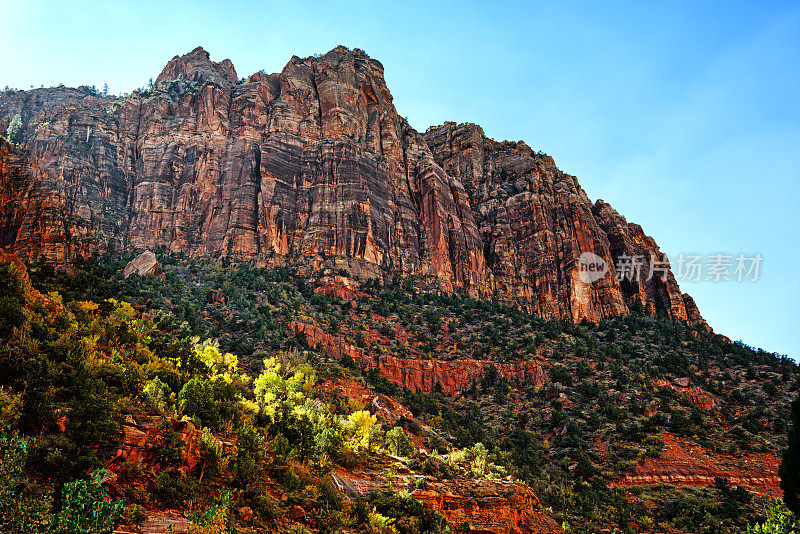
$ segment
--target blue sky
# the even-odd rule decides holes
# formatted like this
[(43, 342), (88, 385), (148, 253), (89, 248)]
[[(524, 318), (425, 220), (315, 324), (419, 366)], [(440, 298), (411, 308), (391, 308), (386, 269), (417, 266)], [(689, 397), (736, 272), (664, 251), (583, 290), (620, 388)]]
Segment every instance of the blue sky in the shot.
[(0, 0), (0, 86), (109, 84), (112, 92), (128, 92), (156, 76), (171, 57), (202, 44), (216, 60), (231, 58), (242, 77), (261, 69), (279, 72), (292, 55), (304, 56), (326, 51), (339, 44), (361, 48), (382, 62), (398, 109), (419, 131), (446, 120), (480, 123), (491, 138), (525, 140), (532, 148), (550, 153), (562, 169), (577, 176), (591, 199), (604, 199), (655, 238), (663, 250), (674, 254), (761, 253), (764, 258), (758, 283), (682, 283), (714, 329), (735, 339), (797, 358), (800, 354), (800, 213), (800, 2), (555, 2), (550, 4), (527, 2), (300, 2), (49, 2)]

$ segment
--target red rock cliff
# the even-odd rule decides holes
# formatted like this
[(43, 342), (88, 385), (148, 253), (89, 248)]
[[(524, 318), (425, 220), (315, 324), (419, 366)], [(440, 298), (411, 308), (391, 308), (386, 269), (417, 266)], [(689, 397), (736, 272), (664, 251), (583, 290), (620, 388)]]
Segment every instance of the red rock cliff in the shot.
[(21, 146), (0, 145), (0, 246), (28, 260), (43, 255), (54, 264), (109, 248), (164, 249), (200, 257), (228, 257), (261, 265), (329, 256), (342, 261), (356, 277), (420, 275), (437, 281), (445, 289), (463, 288), (472, 295), (517, 303), (541, 317), (595, 320), (627, 314), (630, 304), (639, 301), (696, 325), (704, 324), (695, 306), (682, 296), (673, 277), (634, 284), (619, 284), (612, 269), (600, 280), (587, 284), (577, 275), (579, 254), (592, 251), (612, 266), (620, 254), (658, 253), (656, 243), (601, 202), (593, 205), (574, 177), (559, 171), (551, 158), (520, 143), (487, 140), (479, 126), (448, 123), (420, 135), (396, 112), (381, 63), (359, 50), (339, 47), (318, 58), (292, 58), (279, 74), (258, 73), (240, 80), (231, 61), (214, 62), (202, 47), (170, 60), (151, 88), (124, 98), (106, 97), (85, 88), (39, 89), (0, 94), (0, 128), (19, 113), (25, 129)]
[[(669, 268), (650, 277), (650, 257), (662, 260), (661, 252), (653, 239), (645, 235), (640, 226), (629, 223), (601, 199), (593, 205), (575, 178), (560, 171), (550, 156), (534, 151), (523, 142), (497, 142), (487, 138), (479, 125), (447, 123), (427, 130), (425, 137), (437, 161), (445, 171), (463, 183), (469, 196), (484, 247), (487, 276), (492, 292), (502, 300), (521, 303), (540, 317), (597, 320), (626, 314), (635, 302), (661, 310), (671, 316), (705, 328), (705, 323), (688, 295), (682, 295)], [(589, 283), (582, 281), (578, 273), (578, 259), (586, 251), (601, 257), (610, 268), (601, 279)], [(624, 256), (643, 258), (640, 276), (635, 280), (617, 280), (615, 267)]]
[(496, 368), (499, 375), (510, 381), (531, 386), (539, 386), (546, 383), (546, 374), (542, 367), (534, 361), (530, 360), (506, 363), (462, 358), (450, 361), (433, 359), (399, 358), (383, 354), (369, 354), (363, 349), (347, 342), (339, 337), (330, 335), (315, 325), (294, 321), (290, 325), (291, 330), (296, 333), (302, 332), (306, 335), (309, 345), (323, 351), (331, 357), (340, 358), (348, 355), (359, 365), (367, 369), (376, 369), (386, 378), (399, 385), (415, 391), (430, 393), (440, 386), (443, 392), (449, 395), (466, 390), (474, 383), (479, 383), (483, 375), (484, 366), (490, 365)]

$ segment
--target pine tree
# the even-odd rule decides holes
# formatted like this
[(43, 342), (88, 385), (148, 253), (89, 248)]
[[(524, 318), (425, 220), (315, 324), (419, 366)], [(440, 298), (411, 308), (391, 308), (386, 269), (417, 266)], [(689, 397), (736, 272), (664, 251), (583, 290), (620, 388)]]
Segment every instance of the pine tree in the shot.
[(6, 135), (9, 141), (14, 144), (17, 145), (22, 142), (23, 132), (21, 117), (19, 113), (18, 113), (13, 116), (7, 129)]
[(800, 515), (800, 396), (791, 403), (791, 417), (792, 425), (789, 432), (787, 448), (783, 454), (782, 463), (780, 467), (781, 487), (783, 490), (783, 499), (788, 508), (793, 511), (796, 515)]

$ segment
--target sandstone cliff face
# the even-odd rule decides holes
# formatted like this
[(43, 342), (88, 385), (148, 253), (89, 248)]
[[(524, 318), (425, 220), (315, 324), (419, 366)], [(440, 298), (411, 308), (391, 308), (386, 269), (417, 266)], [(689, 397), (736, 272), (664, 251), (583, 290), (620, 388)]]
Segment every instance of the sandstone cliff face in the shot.
[(626, 314), (634, 301), (662, 307), (674, 317), (700, 325), (698, 309), (681, 294), (673, 278), (628, 285), (617, 282), (612, 268), (601, 280), (586, 284), (578, 275), (577, 259), (582, 252), (594, 252), (612, 266), (620, 254), (659, 252), (653, 241), (601, 202), (593, 206), (575, 178), (558, 171), (552, 159), (520, 143), (491, 141), (478, 126), (449, 123), (420, 135), (396, 112), (381, 64), (361, 51), (338, 47), (319, 58), (292, 58), (280, 74), (257, 73), (240, 81), (231, 61), (214, 62), (201, 47), (169, 61), (152, 88), (125, 98), (109, 98), (85, 89), (42, 89), (0, 94), (0, 129), (19, 113), (25, 126), (22, 146), (0, 145), (0, 246), (28, 260), (42, 256), (54, 264), (108, 249), (159, 249), (201, 257), (227, 257), (262, 265), (333, 257), (359, 278), (417, 275), (434, 280), (445, 290), (463, 289), (474, 297), (498, 298), (546, 318), (597, 320)]
[[(535, 152), (523, 142), (497, 142), (487, 138), (479, 125), (446, 123), (426, 131), (425, 137), (437, 161), (445, 171), (463, 183), (469, 195), (484, 246), (487, 271), (493, 292), (505, 301), (526, 303), (531, 312), (543, 317), (597, 320), (626, 314), (633, 303), (660, 309), (672, 317), (698, 325), (706, 326), (690, 297), (682, 295), (667, 263), (658, 265), (666, 268), (651, 277), (650, 267), (651, 257), (661, 261), (662, 255), (654, 240), (644, 234), (640, 226), (629, 223), (601, 199), (593, 205), (575, 178), (560, 171), (550, 156)], [(578, 260), (583, 252), (591, 252), (602, 258), (610, 268), (601, 279), (588, 283), (578, 276)], [(639, 277), (621, 277), (615, 268), (621, 258), (636, 256), (644, 260)]]

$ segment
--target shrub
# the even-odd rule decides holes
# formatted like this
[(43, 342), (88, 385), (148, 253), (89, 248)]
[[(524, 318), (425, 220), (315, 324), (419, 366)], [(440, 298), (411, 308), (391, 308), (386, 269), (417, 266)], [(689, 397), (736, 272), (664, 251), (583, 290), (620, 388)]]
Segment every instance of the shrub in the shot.
[(231, 506), (230, 495), (226, 493), (217, 498), (215, 502), (206, 507), (202, 512), (194, 512), (189, 514), (189, 518), (192, 524), (189, 529), (189, 534), (219, 534), (232, 533), (236, 532), (231, 520), (229, 512)]
[(152, 492), (158, 501), (164, 504), (176, 506), (187, 500), (192, 500), (194, 493), (194, 488), (190, 482), (180, 471), (170, 472), (161, 471), (154, 478), (152, 484)]
[(79, 480), (65, 484), (62, 494), (62, 509), (50, 519), (51, 527), (49, 531), (53, 534), (112, 534), (118, 525), (124, 509), (124, 502), (117, 500), (108, 500), (106, 491), (99, 482), (85, 480)]
[(385, 438), (386, 448), (392, 455), (407, 457), (414, 452), (414, 448), (406, 432), (400, 427), (395, 427), (386, 432)]
[(12, 426), (16, 426), (20, 418), (22, 406), (22, 395), (14, 393), (10, 390), (0, 387), (0, 425), (4, 424), (8, 424)]
[(27, 441), (21, 438), (11, 437), (4, 430), (0, 435), (0, 532), (11, 534), (36, 534), (45, 532), (41, 522), (50, 506), (50, 495), (37, 495), (30, 491), (25, 483), (23, 472), (27, 458)]
[(794, 514), (780, 500), (777, 500), (767, 505), (767, 519), (763, 522), (747, 526), (747, 534), (797, 534), (798, 527), (795, 521)]
[(6, 136), (12, 144), (18, 145), (22, 142), (23, 138), (23, 127), (21, 119), (21, 115), (17, 112), (12, 118), (7, 129)]
[(443, 534), (451, 532), (446, 521), (438, 512), (426, 508), (407, 491), (396, 493), (392, 491), (376, 492), (372, 491), (356, 499), (351, 507), (350, 515), (356, 525), (367, 526), (373, 532), (397, 532), (401, 534), (418, 534), (422, 533), (437, 534)]

